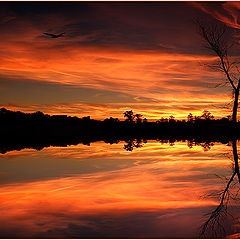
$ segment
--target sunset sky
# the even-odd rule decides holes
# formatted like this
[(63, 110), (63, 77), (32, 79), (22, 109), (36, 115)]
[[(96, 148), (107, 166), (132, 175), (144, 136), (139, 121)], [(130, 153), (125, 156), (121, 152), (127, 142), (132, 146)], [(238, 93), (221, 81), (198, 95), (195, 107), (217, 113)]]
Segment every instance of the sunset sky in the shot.
[[(201, 19), (212, 23), (217, 22), (225, 24), (235, 31), (235, 35), (237, 42), (240, 35), (237, 31), (240, 27), (240, 2), (67, 2), (0, 2), (0, 28), (1, 36), (0, 59), (0, 106), (8, 109), (29, 112), (40, 111), (50, 114), (65, 114), (78, 117), (89, 116), (96, 119), (104, 119), (111, 116), (123, 119), (123, 111), (130, 110), (142, 114), (149, 119), (158, 119), (172, 115), (179, 119), (186, 118), (190, 111), (194, 115), (200, 115), (203, 110), (209, 110), (217, 117), (222, 117), (230, 114), (231, 110), (226, 108), (231, 101), (231, 87), (215, 87), (219, 83), (225, 82), (222, 73), (209, 71), (204, 64), (214, 62), (217, 58), (204, 49), (201, 38), (197, 33), (194, 19)], [(54, 39), (42, 34), (45, 32), (58, 34), (65, 31), (65, 36)], [(239, 49), (236, 45), (235, 56)]]

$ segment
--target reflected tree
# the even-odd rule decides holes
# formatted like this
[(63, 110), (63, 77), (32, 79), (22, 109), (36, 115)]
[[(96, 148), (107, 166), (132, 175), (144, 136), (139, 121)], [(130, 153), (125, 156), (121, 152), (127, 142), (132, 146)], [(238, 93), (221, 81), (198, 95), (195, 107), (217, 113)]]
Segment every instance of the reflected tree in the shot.
[(131, 139), (124, 141), (127, 143), (124, 145), (124, 149), (127, 151), (133, 151), (134, 148), (138, 148), (143, 147), (143, 140), (139, 138), (139, 140), (138, 138), (135, 142), (133, 139)]
[(214, 144), (215, 143), (206, 141), (204, 142), (199, 142), (192, 140), (188, 140), (187, 143), (187, 145), (190, 149), (194, 146), (200, 146), (202, 147), (204, 152), (206, 152), (210, 150), (212, 146), (213, 148)]
[(134, 147), (134, 143), (132, 139), (128, 139), (130, 140), (126, 140), (126, 144), (124, 145), (124, 149), (127, 151), (133, 151)]
[(240, 180), (239, 165), (238, 161), (237, 142), (238, 141), (234, 140), (232, 142), (232, 150), (234, 162), (233, 165), (233, 172), (230, 178), (227, 179), (226, 187), (218, 195), (220, 199), (219, 204), (209, 215), (208, 213), (208, 219), (204, 223), (201, 228), (200, 236), (207, 237), (211, 236), (214, 237), (218, 237), (226, 234), (224, 223), (225, 220), (230, 217), (234, 220), (234, 217), (229, 213), (228, 208), (230, 200), (239, 200), (238, 195), (240, 189), (238, 185), (238, 187), (236, 192), (232, 193), (231, 190), (232, 187), (236, 187), (236, 184), (240, 184)]

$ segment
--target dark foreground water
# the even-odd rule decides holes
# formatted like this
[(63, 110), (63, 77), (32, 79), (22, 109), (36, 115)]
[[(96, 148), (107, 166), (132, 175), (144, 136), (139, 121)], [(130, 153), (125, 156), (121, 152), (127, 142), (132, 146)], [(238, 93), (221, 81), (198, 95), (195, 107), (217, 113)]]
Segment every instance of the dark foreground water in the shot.
[[(0, 237), (5, 238), (201, 238), (205, 237), (230, 238), (237, 237), (240, 230), (239, 220), (240, 216), (239, 200), (237, 196), (239, 185), (237, 174), (233, 176), (236, 163), (233, 153), (233, 144), (225, 144), (215, 143), (188, 147), (187, 142), (176, 142), (172, 144), (150, 141), (134, 149), (128, 148), (127, 144), (123, 142), (111, 145), (103, 142), (95, 142), (90, 146), (80, 145), (65, 147), (49, 147), (40, 151), (29, 149), (24, 149), (20, 151), (13, 151), (0, 155)], [(223, 204), (219, 206), (223, 195)]]

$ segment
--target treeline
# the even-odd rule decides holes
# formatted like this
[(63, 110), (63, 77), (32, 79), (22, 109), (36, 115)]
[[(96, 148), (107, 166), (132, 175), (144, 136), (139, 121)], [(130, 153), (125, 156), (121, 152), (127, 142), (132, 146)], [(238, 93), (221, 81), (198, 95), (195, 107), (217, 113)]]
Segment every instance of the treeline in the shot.
[[(206, 122), (213, 121), (227, 122), (231, 122), (231, 116), (224, 117), (220, 119), (215, 120), (215, 117), (209, 111), (205, 110), (204, 110), (202, 115), (198, 116), (193, 116), (193, 114), (191, 113), (187, 116), (187, 120), (175, 120), (175, 117), (171, 115), (169, 118), (163, 118), (163, 117), (159, 120), (156, 121), (156, 123), (164, 123), (162, 122), (169, 123), (180, 123), (180, 122), (184, 123), (188, 122), (189, 123), (193, 123)], [(143, 115), (139, 114), (134, 114), (132, 110), (124, 112), (124, 117), (126, 118), (126, 122), (139, 124), (148, 122), (149, 121), (145, 118), (143, 118)], [(120, 121), (117, 119), (109, 118), (113, 121)]]
[(201, 116), (194, 116), (190, 113), (186, 120), (176, 120), (172, 115), (168, 118), (163, 118), (155, 122), (149, 121), (140, 114), (136, 114), (131, 110), (123, 113), (125, 118), (123, 121), (116, 118), (107, 118), (102, 121), (92, 119), (89, 117), (78, 118), (65, 115), (48, 115), (41, 112), (29, 113), (25, 113), (18, 111), (12, 111), (2, 108), (0, 111), (0, 152), (3, 153), (15, 149), (30, 148), (41, 149), (48, 146), (67, 146), (81, 143), (88, 145), (93, 142), (98, 141), (102, 141), (112, 144), (121, 141), (125, 141), (124, 150), (130, 151), (143, 145), (147, 140), (156, 140), (162, 142), (168, 142), (172, 144), (176, 141), (188, 141), (189, 147), (193, 144), (198, 143), (204, 143), (208, 149), (210, 142), (219, 142), (226, 143), (235, 139), (240, 139), (240, 127), (239, 123), (233, 123), (230, 118), (215, 119), (213, 115), (205, 110)]
[(45, 114), (39, 111), (34, 113), (25, 113), (18, 111), (11, 111), (1, 107), (0, 112), (0, 134), (3, 136), (28, 137), (38, 137), (42, 138), (49, 137), (77, 137), (81, 136), (85, 138), (113, 137), (117, 138), (128, 137), (138, 137), (155, 138), (159, 136), (193, 136), (204, 135), (208, 136), (212, 135), (221, 136), (232, 136), (236, 137), (240, 136), (240, 130), (239, 123), (233, 124), (230, 117), (219, 119), (215, 119), (213, 115), (208, 111), (204, 111), (201, 116), (194, 116), (190, 113), (186, 120), (176, 120), (172, 115), (168, 118), (162, 118), (157, 121), (149, 121), (140, 114), (136, 113), (136, 114), (131, 110), (123, 113), (125, 119), (121, 121), (117, 118), (107, 118), (102, 121), (91, 119), (89, 116), (80, 118), (63, 115), (51, 115)]
[[(79, 123), (86, 122), (95, 122), (93, 123), (101, 122), (107, 124), (117, 123), (124, 122), (130, 124), (146, 124), (149, 122), (147, 118), (143, 118), (143, 114), (135, 114), (132, 110), (123, 112), (125, 120), (121, 122), (118, 118), (114, 118), (110, 117), (102, 121), (91, 119), (90, 116), (79, 118), (75, 116), (74, 117), (65, 115), (54, 115), (44, 114), (43, 112), (39, 111), (32, 113), (26, 113), (19, 111), (12, 111), (5, 108), (0, 108), (0, 123), (19, 123), (23, 121), (32, 122), (40, 121), (43, 122), (55, 122), (53, 123), (62, 122), (70, 122), (74, 123), (75, 122)], [(202, 116), (193, 116), (191, 112), (187, 117), (187, 120), (175, 120), (174, 116), (170, 116), (169, 118), (162, 118), (154, 122), (150, 122), (155, 124), (164, 123), (195, 123), (207, 121), (207, 122), (211, 121), (230, 122), (231, 120), (230, 116), (224, 117), (220, 119), (215, 120), (214, 116), (208, 111), (204, 110)]]

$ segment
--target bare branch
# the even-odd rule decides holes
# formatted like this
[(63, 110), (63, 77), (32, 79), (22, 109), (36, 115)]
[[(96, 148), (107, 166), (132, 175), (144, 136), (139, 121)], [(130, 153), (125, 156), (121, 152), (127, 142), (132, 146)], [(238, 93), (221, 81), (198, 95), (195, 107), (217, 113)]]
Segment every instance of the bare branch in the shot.
[[(221, 223), (224, 218), (228, 215), (232, 217), (233, 219), (232, 215), (228, 213), (228, 204), (230, 199), (236, 200), (238, 199), (237, 197), (239, 193), (240, 188), (235, 195), (230, 192), (230, 188), (231, 184), (235, 187), (236, 183), (240, 183), (240, 177), (238, 159), (237, 147), (237, 143), (235, 139), (232, 142), (232, 150), (234, 162), (233, 174), (227, 182), (227, 184), (224, 190), (220, 193), (219, 192), (220, 201), (219, 205), (216, 208), (216, 209), (209, 214), (208, 217), (207, 221), (202, 225), (200, 234), (204, 237), (209, 229), (216, 237), (218, 234), (217, 230), (221, 232), (219, 233), (224, 233), (225, 231), (223, 224)], [(238, 180), (237, 182), (233, 182), (234, 178), (237, 174)]]
[(232, 47), (234, 43), (231, 43), (225, 39), (226, 27), (217, 25), (213, 25), (209, 26), (203, 24), (198, 21), (197, 24), (199, 33), (206, 43), (204, 47), (215, 53), (219, 58), (219, 62), (220, 64), (215, 68), (217, 69), (224, 72), (225, 75), (234, 90), (238, 89), (235, 85), (230, 73), (231, 68), (233, 64), (234, 63), (230, 61), (229, 55), (229, 51)]

